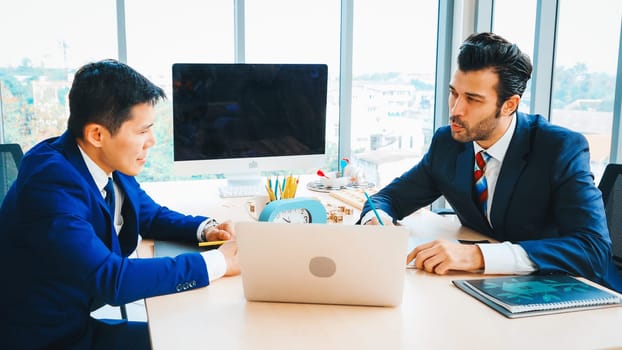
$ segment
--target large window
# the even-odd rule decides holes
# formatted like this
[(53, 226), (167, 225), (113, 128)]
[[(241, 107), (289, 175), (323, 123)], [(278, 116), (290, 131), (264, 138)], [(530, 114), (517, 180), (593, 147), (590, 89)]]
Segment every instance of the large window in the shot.
[(414, 165), (426, 150), (433, 132), (434, 90), (438, 3), (434, 1), (389, 0), (385, 1), (358, 1), (354, 2), (352, 109), (351, 144), (352, 156), (374, 183), (383, 185)]
[[(158, 143), (152, 150), (141, 180), (167, 180), (173, 178), (171, 65), (176, 62), (325, 63), (329, 66), (326, 169), (335, 170), (340, 148), (362, 169), (370, 181), (382, 186), (415, 164), (426, 150), (440, 116), (434, 116), (434, 107), (447, 103), (447, 96), (434, 96), (436, 62), (439, 1), (388, 0), (383, 2), (368, 0), (346, 0), (343, 13), (341, 1), (231, 0), (156, 2), (140, 0), (86, 2), (79, 0), (40, 1), (22, 0), (1, 3), (0, 31), (4, 33), (0, 58), (0, 139), (4, 142), (19, 142), (25, 151), (42, 139), (60, 134), (65, 130), (68, 113), (67, 95), (76, 69), (90, 61), (118, 57), (118, 52), (125, 53), (129, 64), (166, 90), (169, 100), (158, 106), (155, 130)], [(593, 0), (589, 6), (573, 0), (559, 0), (558, 18), (547, 12), (543, 18), (552, 30), (558, 22), (549, 119), (554, 123), (579, 131), (588, 138), (592, 154), (592, 168), (598, 180), (603, 166), (609, 161), (622, 2), (617, 0)], [(542, 2), (525, 0), (518, 7), (511, 0), (494, 0), (493, 5), (493, 30), (517, 44), (533, 58), (535, 43), (545, 43), (536, 39), (535, 18)], [(542, 111), (550, 107), (546, 100), (542, 105), (539, 92), (531, 98), (529, 86), (519, 107), (526, 112), (534, 101)], [(117, 3), (125, 4), (125, 39), (118, 42)], [(440, 18), (443, 30), (461, 28), (460, 19)], [(339, 97), (340, 86), (352, 94), (352, 102)], [(352, 31), (340, 32), (343, 20), (352, 24)], [(244, 14), (244, 23), (234, 23), (234, 13)], [(234, 28), (244, 28), (244, 35), (235, 35)], [(352, 67), (340, 67), (340, 62), (349, 62), (351, 57)], [(352, 80), (339, 74), (351, 70)], [(244, 10), (235, 12), (235, 4), (243, 4)], [(338, 115), (340, 110), (351, 113), (350, 117)], [(340, 134), (350, 135), (349, 139), (338, 139)], [(446, 38), (443, 34), (441, 43), (444, 51)]]
[[(509, 41), (517, 44), (519, 48), (533, 60), (534, 44), (534, 38), (536, 18), (536, 4), (537, 0), (522, 0), (518, 7), (516, 1), (510, 0), (494, 0), (493, 27), (493, 32), (502, 36)], [(530, 80), (522, 97), (519, 107), (519, 111), (528, 113), (530, 109), (531, 81)]]
[(592, 171), (598, 179), (609, 161), (618, 53), (620, 22), (622, 15), (622, 2), (614, 0), (593, 0), (588, 7), (583, 2), (569, 1), (560, 1), (554, 76), (553, 83), (551, 122), (555, 123), (583, 133), (588, 140), (590, 146)]
[(337, 166), (339, 119), (339, 93), (340, 7), (339, 1), (327, 0), (318, 0), (305, 2), (285, 0), (246, 0), (246, 46), (246, 63), (320, 63), (328, 65), (328, 96), (327, 103), (326, 148), (327, 156), (325, 168), (331, 170), (336, 170)]
[(0, 7), (1, 18), (0, 25), (2, 54), (0, 54), (0, 109), (2, 113), (0, 121), (5, 142), (19, 143), (25, 151), (43, 139), (61, 134), (66, 128), (68, 113), (67, 95), (76, 69), (90, 61), (117, 56), (116, 35), (116, 22), (114, 2), (85, 2), (80, 0), (38, 1), (24, 1), (4, 2)]
[[(127, 53), (128, 64), (146, 76), (156, 84), (165, 89), (168, 99), (157, 106), (157, 114), (154, 129), (157, 141), (156, 145), (151, 149), (148, 162), (144, 170), (138, 177), (142, 180), (166, 180), (176, 177), (173, 170), (172, 91), (172, 64), (180, 62), (190, 63), (197, 62), (232, 63), (234, 58), (234, 47), (233, 2), (229, 0), (213, 0), (209, 1), (193, 0), (179, 0), (172, 2), (155, 2), (144, 0), (126, 1)], [(206, 168), (206, 174), (211, 171)]]

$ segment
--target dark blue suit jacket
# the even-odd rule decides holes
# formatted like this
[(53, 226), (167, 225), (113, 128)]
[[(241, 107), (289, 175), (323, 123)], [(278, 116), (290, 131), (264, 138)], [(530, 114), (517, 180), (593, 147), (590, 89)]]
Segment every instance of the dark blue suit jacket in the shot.
[[(439, 128), (435, 134), (428, 151), (419, 163), (373, 196), (376, 206), (398, 220), (431, 203), (442, 195), (454, 209), (462, 224), (481, 233), (500, 241), (510, 241), (521, 245), (538, 268), (540, 273), (562, 272), (582, 276), (622, 292), (622, 280), (611, 261), (611, 246), (601, 193), (595, 185), (590, 169), (588, 143), (581, 134), (550, 124), (540, 116), (517, 113), (516, 129), (503, 162), (495, 189), (491, 210), (491, 226), (476, 205), (473, 194), (473, 175), (474, 153), (472, 142), (462, 143), (454, 140), (449, 127)], [(370, 210), (366, 204), (362, 215)]]
[(145, 238), (196, 242), (196, 230), (205, 217), (185, 216), (158, 205), (142, 190), (134, 178), (117, 172), (112, 173), (115, 181), (126, 194), (122, 211), (124, 226), (118, 238), (113, 228), (111, 216), (100, 191), (89, 173), (73, 137), (66, 133), (60, 137), (48, 140), (37, 145), (24, 156), (17, 180), (8, 193), (0, 210), (0, 267), (5, 286), (0, 289), (0, 308), (2, 315), (0, 326), (0, 348), (8, 349), (25, 348), (89, 348), (92, 330), (90, 312), (104, 304), (119, 305), (143, 298), (178, 292), (179, 286), (202, 287), (208, 285), (209, 280), (204, 261), (200, 254), (184, 254), (174, 258), (134, 259), (125, 258), (135, 249), (139, 232)]

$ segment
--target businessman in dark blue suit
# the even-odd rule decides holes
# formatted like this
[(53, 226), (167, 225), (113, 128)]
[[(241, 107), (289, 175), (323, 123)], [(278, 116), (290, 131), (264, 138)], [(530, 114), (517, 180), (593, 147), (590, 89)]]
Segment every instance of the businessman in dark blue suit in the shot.
[[(622, 292), (622, 281), (611, 260), (611, 247), (601, 193), (596, 187), (590, 170), (588, 143), (581, 134), (548, 123), (543, 117), (516, 112), (532, 70), (530, 59), (515, 45), (492, 33), (471, 34), (460, 48), (457, 69), (450, 84), (450, 125), (437, 129), (428, 151), (418, 164), (378, 192), (372, 199), (387, 223), (399, 220), (443, 196), (453, 208), (463, 225), (495, 239), (501, 243), (468, 245), (442, 240), (438, 240), (417, 246), (407, 257), (408, 264), (414, 259), (416, 268), (443, 275), (451, 270), (476, 271), (493, 274), (565, 273), (582, 276)], [(362, 210), (361, 223), (378, 224), (368, 205)]]
[(0, 291), (0, 349), (150, 349), (148, 326), (143, 322), (112, 322), (90, 318), (90, 313), (104, 304), (119, 305), (143, 298), (203, 287), (221, 276), (238, 274), (237, 246), (233, 240), (214, 250), (168, 258), (136, 259), (127, 257), (135, 250), (139, 234), (146, 238), (192, 242), (211, 240), (229, 240), (235, 236), (230, 222), (218, 223), (212, 218), (181, 215), (157, 204), (142, 190), (134, 178), (142, 169), (146, 161), (148, 150), (156, 142), (152, 130), (155, 104), (165, 96), (163, 90), (126, 65), (113, 60), (106, 60), (86, 65), (77, 71), (69, 94), (70, 112), (67, 131), (60, 137), (46, 140), (33, 147), (23, 158), (18, 178), (9, 191), (0, 209), (0, 270), (5, 282)]

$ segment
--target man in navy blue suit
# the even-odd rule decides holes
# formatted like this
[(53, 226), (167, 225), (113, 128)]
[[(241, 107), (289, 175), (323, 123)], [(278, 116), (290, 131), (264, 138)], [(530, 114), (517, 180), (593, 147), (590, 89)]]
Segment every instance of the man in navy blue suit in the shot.
[(104, 304), (119, 305), (143, 298), (203, 287), (224, 275), (239, 274), (236, 242), (232, 240), (217, 249), (201, 253), (183, 254), (173, 258), (133, 259), (128, 257), (136, 248), (139, 234), (146, 238), (192, 242), (233, 239), (232, 222), (217, 223), (213, 218), (183, 215), (155, 203), (141, 188), (134, 178), (142, 169), (147, 159), (148, 150), (155, 142), (152, 127), (155, 121), (154, 105), (165, 96), (163, 90), (123, 63), (111, 59), (85, 65), (77, 71), (69, 95), (70, 113), (67, 131), (59, 137), (46, 140), (33, 147), (23, 158), (18, 177), (5, 198), (0, 209), (0, 270), (5, 282), (0, 291), (0, 349), (150, 349), (150, 342), (147, 324), (143, 322), (112, 322), (91, 318), (90, 313)]
[[(495, 239), (501, 243), (469, 245), (439, 239), (418, 246), (407, 256), (407, 264), (414, 260), (416, 268), (443, 275), (452, 270), (480, 272), (489, 274), (565, 273), (582, 276), (622, 292), (622, 283), (611, 258), (611, 246), (601, 194), (595, 185), (590, 169), (588, 143), (581, 134), (550, 124), (541, 115), (529, 115), (516, 111), (532, 71), (530, 59), (514, 44), (491, 32), (470, 35), (460, 48), (457, 68), (449, 87), (450, 125), (440, 128), (435, 132), (428, 151), (419, 163), (371, 197), (387, 223), (395, 222), (443, 196), (452, 207), (463, 225)], [(367, 204), (360, 215), (362, 224), (379, 224)]]

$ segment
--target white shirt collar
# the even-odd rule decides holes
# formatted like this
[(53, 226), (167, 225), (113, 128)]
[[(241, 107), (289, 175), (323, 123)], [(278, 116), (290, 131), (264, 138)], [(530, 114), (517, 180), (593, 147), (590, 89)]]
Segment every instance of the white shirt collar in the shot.
[[(496, 142), (492, 146), (485, 150), (491, 157), (497, 160), (502, 163), (504, 158), (506, 154), (513, 135), (516, 128), (516, 122), (517, 116), (515, 112), (512, 116), (511, 122), (509, 126), (503, 136)], [(484, 150), (477, 142), (473, 141), (474, 151), (475, 154), (482, 150)]]
[(89, 172), (93, 178), (97, 187), (105, 198), (105, 192), (104, 188), (108, 182), (108, 178), (112, 176), (107, 174), (87, 155), (78, 144), (78, 147), (87, 167)]

